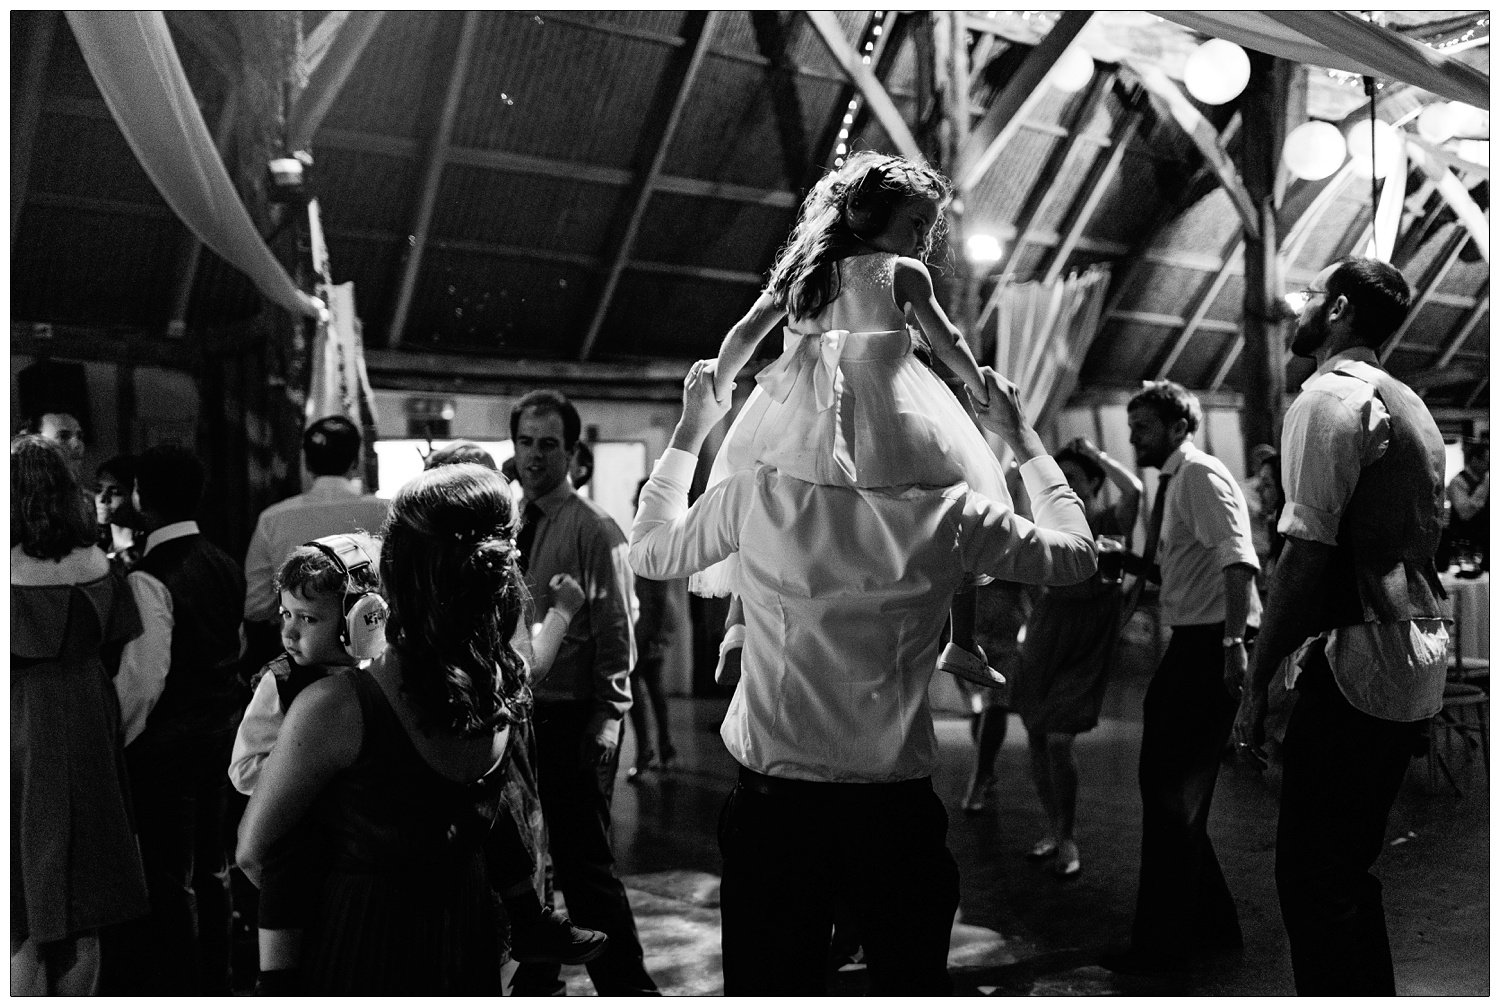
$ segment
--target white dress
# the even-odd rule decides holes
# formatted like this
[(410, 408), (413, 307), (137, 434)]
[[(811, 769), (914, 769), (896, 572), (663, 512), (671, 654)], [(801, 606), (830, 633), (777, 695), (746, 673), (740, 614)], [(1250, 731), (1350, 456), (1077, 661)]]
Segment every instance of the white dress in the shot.
[[(814, 319), (804, 319), (784, 329), (784, 352), (757, 376), (757, 386), (733, 423), (710, 471), (710, 488), (735, 473), (765, 464), (810, 483), (870, 489), (913, 485), (948, 486), (961, 482), (992, 500), (1011, 503), (1002, 466), (975, 423), (946, 384), (913, 354), (913, 339), (892, 290), (895, 254), (874, 253), (841, 260), (839, 295)], [(703, 596), (721, 596), (737, 591), (737, 555), (692, 576), (689, 588)], [(852, 316), (845, 299), (875, 302), (875, 314), (896, 327), (873, 332), (819, 327), (824, 323)], [(868, 319), (872, 312), (864, 310), (855, 316)]]

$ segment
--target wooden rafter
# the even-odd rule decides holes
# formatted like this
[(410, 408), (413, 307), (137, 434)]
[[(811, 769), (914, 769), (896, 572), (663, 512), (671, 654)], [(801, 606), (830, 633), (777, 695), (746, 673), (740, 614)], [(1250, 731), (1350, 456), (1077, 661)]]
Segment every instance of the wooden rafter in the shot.
[(587, 361), (601, 331), (620, 279), (625, 269), (656, 184), (662, 174), (662, 167), (682, 117), (688, 97), (704, 63), (721, 14), (716, 11), (689, 14), (686, 36), (691, 40), (691, 52), (676, 82), (669, 110), (661, 127), (650, 163), (641, 176), (622, 235), (603, 281), (601, 291), (578, 354), (579, 361)]
[[(901, 35), (912, 22), (913, 15), (905, 15), (897, 11), (887, 11), (882, 21), (880, 33), (871, 52), (871, 68), (875, 79), (884, 87), (901, 46)], [(835, 106), (832, 121), (826, 131), (821, 149), (827, 152), (822, 163), (826, 169), (833, 170), (838, 160), (839, 132), (850, 103), (859, 93), (857, 85), (851, 81), (846, 81)], [(849, 126), (847, 134), (851, 141), (868, 123), (871, 113), (869, 102), (863, 102), (857, 108), (854, 120)]]
[(1474, 390), (1465, 402), (1465, 408), (1473, 408), (1475, 404), (1483, 394), (1487, 388), (1489, 381), (1488, 375), (1479, 381)]
[[(42, 107), (44, 75), (50, 57), (58, 19), (57, 11), (34, 11), (30, 16), (31, 26), (26, 46), (20, 87), (15, 96), (11, 124), (11, 246), (14, 250), (20, 216), (26, 200), (35, 134)], [(19, 15), (12, 13), (13, 23)]]
[(813, 25), (825, 46), (860, 92), (864, 100), (902, 156), (919, 163), (926, 161), (914, 137), (885, 88), (849, 43), (834, 13), (830, 11), (805, 11), (806, 15)]
[(1060, 229), (1063, 238), (1051, 254), (1050, 260), (1043, 274), (1043, 283), (1050, 283), (1061, 276), (1068, 260), (1119, 168), (1130, 142), (1136, 134), (1144, 115), (1145, 101), (1138, 92), (1111, 129), (1111, 146), (1107, 153), (1101, 151), (1082, 186), (1086, 196), (1071, 208)]
[(327, 54), (353, 12), (346, 10), (335, 10), (329, 12), (319, 23), (298, 45), (298, 72), (304, 81), (311, 77)]
[(1440, 146), (1429, 142), (1418, 134), (1408, 132), (1405, 138), (1408, 144), (1414, 145), (1430, 158), (1450, 169), (1487, 179), (1489, 173), (1488, 166), (1476, 163), (1460, 158), (1452, 152)]
[(1155, 375), (1156, 380), (1165, 379), (1200, 326), (1231, 275), (1231, 266), (1237, 264), (1243, 268), (1243, 254), (1246, 242), (1243, 235), (1236, 235), (1224, 252), (1224, 264), (1200, 295), (1185, 323)]
[(1483, 258), (1489, 262), (1489, 222), (1459, 179), (1443, 165), (1428, 157), (1420, 147), (1412, 146), (1406, 150), (1411, 161), (1436, 183), (1438, 192), (1454, 212), (1462, 226), (1466, 228)]
[(953, 174), (960, 191), (969, 191), (980, 181), (1003, 149), (1013, 138), (1023, 122), (1045, 95), (1045, 82), (1047, 75), (1092, 16), (1093, 11), (1066, 11), (1041, 42), (1026, 55), (1010, 80), (995, 98), (981, 120), (975, 124), (959, 157), (957, 169)]
[(749, 14), (759, 50), (769, 61), (766, 76), (777, 127), (786, 179), (794, 186), (801, 185), (808, 174), (809, 148), (796, 81), (795, 65), (791, 61), (789, 49), (791, 34), (781, 12), (770, 10), (754, 10)]
[(1127, 62), (1145, 87), (1162, 121), (1175, 121), (1201, 153), (1225, 190), (1239, 216), (1248, 236), (1254, 239), (1260, 232), (1259, 213), (1245, 188), (1219, 135), (1192, 103), (1158, 66)]
[(1028, 192), (1015, 223), (1016, 236), (1002, 252), (1002, 257), (993, 271), (1001, 282), (1014, 273), (1020, 259), (1020, 251), (1027, 241), (1027, 235), (1035, 221), (1058, 193), (1063, 179), (1063, 171), (1076, 152), (1090, 143), (1085, 137), (1098, 109), (1115, 78), (1113, 71), (1096, 69), (1086, 94), (1069, 126), (1066, 140), (1054, 146), (1038, 177), (1040, 182)]
[(480, 27), (481, 12), (468, 10), (464, 15), (447, 83), (444, 100), (437, 127), (431, 143), (410, 231), (412, 241), (402, 272), (387, 332), (387, 345), (398, 346), (402, 339), (414, 297), (443, 172), (447, 160), (449, 143)]
[[(287, 123), (288, 148), (292, 150), (304, 149), (309, 146), (314, 135), (347, 81), (360, 57), (382, 22), (384, 11), (335, 11), (321, 23), (300, 52), (299, 61), (305, 83), (294, 99)], [(332, 25), (336, 15), (345, 15)]]
[(1489, 312), (1490, 304), (1489, 295), (1487, 291), (1458, 325), (1454, 334), (1443, 347), (1432, 366), (1439, 368), (1447, 366), (1461, 348), (1465, 345), (1476, 326)]
[(1387, 361), (1413, 326), (1418, 315), (1438, 289), (1457, 260), (1464, 246), (1469, 239), (1469, 235), (1461, 225), (1456, 225), (1423, 279), (1422, 285), (1403, 322), (1387, 341), (1379, 354), (1382, 364)]

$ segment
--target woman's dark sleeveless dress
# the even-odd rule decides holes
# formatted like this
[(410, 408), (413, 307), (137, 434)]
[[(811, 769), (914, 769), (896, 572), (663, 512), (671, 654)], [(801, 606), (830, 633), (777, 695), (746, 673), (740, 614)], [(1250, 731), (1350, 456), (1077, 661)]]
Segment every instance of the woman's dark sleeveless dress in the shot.
[(345, 674), (357, 692), (364, 724), (360, 755), (320, 796), (311, 813), (331, 843), (332, 866), (305, 946), (303, 991), (312, 994), (449, 995), (500, 995), (505, 935), (504, 912), (490, 886), (484, 844), (496, 815), (513, 813), (506, 807), (509, 753), (479, 780), (465, 785), (445, 779), (422, 760), (382, 690), (367, 670), (353, 669)]

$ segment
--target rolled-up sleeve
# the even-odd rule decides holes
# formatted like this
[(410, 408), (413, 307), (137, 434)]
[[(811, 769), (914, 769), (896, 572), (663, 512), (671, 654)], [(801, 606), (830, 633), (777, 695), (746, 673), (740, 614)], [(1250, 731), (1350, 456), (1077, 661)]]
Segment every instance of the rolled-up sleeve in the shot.
[(668, 449), (659, 459), (647, 484), (642, 488), (637, 515), (631, 531), (630, 565), (638, 575), (662, 581), (688, 576), (728, 557), (739, 549), (739, 531), (757, 473), (743, 471), (709, 488), (689, 510), (686, 497), (697, 462), (696, 456), (678, 449)]
[(1044, 456), (1032, 459), (1019, 468), (1031, 503), (1035, 522), (1019, 516), (1011, 507), (971, 492), (964, 507), (961, 547), (966, 571), (1017, 582), (1061, 586), (1079, 583), (1095, 573), (1097, 560), (1093, 539), (1080, 501), (1069, 485), (1053, 458)]
[(1220, 568), (1238, 565), (1259, 569), (1259, 562), (1254, 547), (1248, 508), (1242, 493), (1232, 479), (1225, 474), (1207, 465), (1184, 466), (1177, 478), (1182, 486), (1183, 520), (1201, 546), (1213, 553)]
[(1356, 487), (1362, 468), (1381, 457), (1389, 445), (1389, 414), (1369, 384), (1340, 375), (1331, 375), (1326, 387), (1304, 389), (1289, 410), (1285, 420), (1282, 449), (1284, 490), (1287, 500), (1277, 527), (1283, 535), (1334, 546), (1342, 515)]

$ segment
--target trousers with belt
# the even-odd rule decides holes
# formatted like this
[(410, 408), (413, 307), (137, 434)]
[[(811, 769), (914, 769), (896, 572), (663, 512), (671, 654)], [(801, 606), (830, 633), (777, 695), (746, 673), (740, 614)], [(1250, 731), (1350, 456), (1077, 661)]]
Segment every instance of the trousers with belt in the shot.
[(1139, 774), (1142, 809), (1142, 834), (1140, 876), (1131, 947), (1144, 956), (1177, 961), (1202, 948), (1231, 948), (1243, 945), (1237, 912), (1208, 834), (1208, 819), (1220, 763), (1239, 703), (1223, 686), (1223, 623), (1173, 627), (1170, 643), (1145, 695)]
[(885, 784), (820, 783), (768, 777), (744, 768), (720, 815), (719, 842), (723, 860), (721, 899), (725, 995), (825, 995), (835, 906), (843, 904), (858, 921), (872, 995), (950, 995), (946, 963), (952, 925), (959, 898), (957, 866), (946, 846), (947, 815), (928, 778)]

